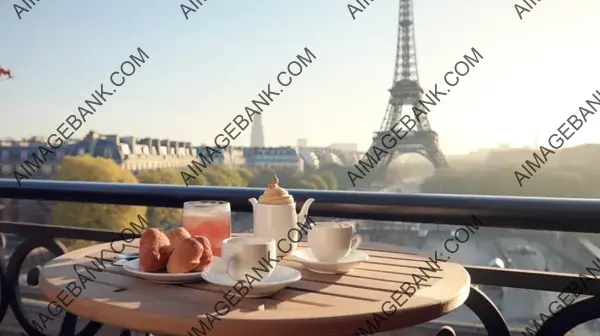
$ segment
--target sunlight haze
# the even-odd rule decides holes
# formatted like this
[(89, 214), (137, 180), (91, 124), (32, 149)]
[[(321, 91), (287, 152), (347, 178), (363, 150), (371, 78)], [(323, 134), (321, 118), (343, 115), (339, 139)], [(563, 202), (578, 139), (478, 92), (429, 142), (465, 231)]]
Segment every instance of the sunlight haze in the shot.
[[(16, 79), (10, 83), (0, 83), (0, 133), (16, 138), (36, 135), (47, 136), (105, 81), (120, 63), (140, 46), (151, 58), (73, 137), (82, 138), (89, 130), (141, 137), (162, 137), (209, 144), (217, 133), (249, 104), (286, 65), (307, 46), (317, 58), (263, 114), (266, 145), (295, 145), (297, 138), (307, 138), (311, 146), (326, 146), (332, 143), (357, 143), (363, 151), (370, 146), (373, 132), (379, 129), (389, 99), (397, 36), (397, 1), (376, 1), (353, 20), (344, 1), (291, 0), (283, 1), (209, 1), (186, 20), (177, 2), (116, 0), (100, 1), (41, 1), (19, 20), (9, 0), (0, 3), (0, 31), (4, 32), (0, 52), (0, 65), (11, 67)], [(463, 153), (504, 143), (514, 147), (532, 146), (538, 133), (540, 144), (547, 143), (547, 138), (600, 87), (597, 39), (597, 15), (600, 3), (593, 0), (543, 1), (520, 20), (512, 2), (469, 0), (415, 0), (415, 22), (419, 76), (424, 91), (430, 90), (474, 46), (484, 58), (429, 114), (432, 128), (439, 133), (441, 150), (447, 154)], [(597, 121), (593, 118), (565, 146), (598, 141)], [(249, 145), (249, 128), (236, 140), (235, 145)]]

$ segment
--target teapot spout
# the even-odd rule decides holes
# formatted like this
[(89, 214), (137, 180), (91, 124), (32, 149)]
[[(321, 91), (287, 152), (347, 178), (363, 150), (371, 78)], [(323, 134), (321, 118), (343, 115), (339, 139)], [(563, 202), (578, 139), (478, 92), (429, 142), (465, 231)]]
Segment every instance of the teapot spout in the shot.
[(306, 200), (303, 205), (300, 212), (298, 214), (298, 221), (301, 223), (305, 223), (307, 218), (308, 212), (311, 205), (315, 200), (316, 199), (310, 198)]
[(248, 200), (252, 205), (254, 208), (258, 203), (257, 199), (255, 198), (251, 198)]

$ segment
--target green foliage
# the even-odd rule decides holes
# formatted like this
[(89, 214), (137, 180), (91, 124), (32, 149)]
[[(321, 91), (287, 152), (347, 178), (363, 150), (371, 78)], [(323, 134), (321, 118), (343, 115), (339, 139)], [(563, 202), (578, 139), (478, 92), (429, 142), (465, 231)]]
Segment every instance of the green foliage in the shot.
[(306, 181), (299, 181), (298, 184), (301, 190), (302, 189), (317, 189), (317, 186), (314, 184), (310, 182)]
[[(147, 207), (86, 203), (57, 202), (51, 206), (51, 216), (53, 224), (85, 228), (106, 229), (120, 231), (129, 226), (130, 222), (138, 222), (138, 214), (145, 216)], [(64, 181), (85, 181), (123, 183), (138, 183), (137, 179), (132, 173), (121, 168), (114, 161), (104, 158), (94, 158), (85, 154), (85, 156), (65, 157), (59, 170), (52, 179)]]
[(555, 197), (582, 198), (600, 198), (600, 175), (596, 170), (581, 166), (545, 165), (531, 177), (521, 181), (524, 186), (520, 186), (514, 173), (516, 166), (505, 166), (489, 167), (482, 165), (477, 168), (465, 169), (455, 166), (450, 168), (439, 170), (422, 184), (421, 191), (427, 193), (463, 194), (484, 195)]
[(212, 169), (206, 169), (199, 175), (201, 175), (205, 176), (208, 181), (208, 185), (213, 186), (232, 186), (231, 182), (228, 177), (228, 176), (216, 170)]
[(246, 180), (240, 175), (238, 171), (228, 168), (224, 166), (214, 165), (210, 169), (219, 174), (225, 177), (226, 182), (227, 180), (227, 185), (237, 187), (246, 187), (248, 184)]
[(322, 177), (316, 174), (313, 174), (309, 177), (308, 182), (314, 185), (316, 190), (317, 189), (325, 190), (329, 189), (327, 184)]
[[(274, 170), (266, 169), (257, 169), (254, 173), (252, 178), (249, 184), (250, 187), (260, 188), (264, 188), (266, 187), (272, 182), (273, 176), (276, 172)], [(278, 175), (281, 181), (282, 177), (281, 174)]]
[[(183, 185), (185, 184), (181, 177), (180, 173), (174, 170), (160, 169), (156, 170), (143, 171), (138, 176), (139, 183), (160, 184), (166, 184)], [(159, 227), (164, 223), (179, 223), (181, 220), (182, 210), (178, 209), (161, 207), (150, 207), (147, 211), (147, 219), (150, 225), (154, 227)], [(196, 179), (191, 181), (197, 181)]]
[(329, 190), (336, 190), (339, 188), (339, 184), (337, 179), (334, 174), (330, 171), (321, 171), (319, 174), (322, 178), (326, 184)]
[[(210, 185), (208, 180), (207, 177), (202, 174), (197, 175), (199, 176), (195, 176), (195, 179), (192, 179), (188, 180), (188, 184), (194, 186), (192, 185), (201, 186), (206, 186)], [(180, 178), (182, 181), (183, 183), (183, 180), (180, 176)]]
[[(125, 228), (129, 228), (131, 222), (139, 223), (138, 214), (146, 218), (150, 226), (162, 228), (168, 223), (180, 225), (182, 210), (172, 208), (128, 206), (79, 203), (57, 202), (51, 208), (52, 223), (59, 225), (65, 225), (78, 227), (104, 229), (120, 231)], [(277, 173), (281, 186), (287, 189), (338, 189), (340, 185), (345, 185), (338, 181), (338, 175), (346, 179), (346, 170), (338, 169), (334, 172), (324, 168), (316, 171), (308, 171), (304, 173), (291, 169), (234, 169), (223, 166), (214, 165), (200, 173), (196, 178), (189, 181), (190, 186), (199, 185), (243, 187), (249, 186), (264, 189), (272, 182), (273, 175)], [(179, 170), (173, 169), (163, 169), (143, 171), (136, 177), (130, 172), (123, 169), (112, 160), (87, 156), (65, 157), (60, 169), (53, 179), (67, 181), (89, 181), (123, 183), (138, 183), (185, 185)], [(79, 241), (67, 241), (69, 248), (77, 248), (87, 246), (91, 242)]]
[(237, 172), (239, 175), (246, 183), (247, 184), (251, 181), (254, 176), (254, 172), (248, 169), (242, 168), (240, 169), (238, 169)]

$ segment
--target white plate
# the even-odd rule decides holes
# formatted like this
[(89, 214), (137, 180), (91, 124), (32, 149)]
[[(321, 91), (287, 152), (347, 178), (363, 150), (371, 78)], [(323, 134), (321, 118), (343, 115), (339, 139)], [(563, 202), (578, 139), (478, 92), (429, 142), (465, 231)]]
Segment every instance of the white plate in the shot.
[[(299, 281), (301, 278), (301, 273), (297, 270), (290, 267), (279, 265), (277, 265), (271, 275), (267, 278), (262, 279), (260, 282), (253, 282), (250, 291), (242, 297), (249, 298), (258, 298), (270, 296), (275, 294), (290, 284)], [(226, 292), (232, 290), (233, 295), (240, 295), (232, 288), (238, 282), (222, 271), (219, 266), (219, 258), (215, 257), (212, 264), (204, 271), (202, 272), (202, 276), (206, 281), (219, 287)], [(245, 287), (251, 287), (246, 282)]]
[(334, 263), (330, 262), (321, 262), (316, 260), (309, 248), (304, 249), (293, 251), (292, 258), (293, 260), (299, 262), (308, 269), (314, 272), (332, 274), (343, 274), (349, 272), (354, 267), (369, 260), (369, 255), (364, 252), (355, 250), (351, 251), (348, 255), (339, 261)]
[(134, 276), (153, 282), (167, 284), (179, 284), (193, 282), (197, 282), (202, 280), (202, 272), (195, 272), (179, 274), (174, 274), (163, 272), (156, 273), (146, 272), (142, 271), (139, 266), (139, 259), (135, 259), (128, 262), (123, 265), (123, 269), (127, 272)]

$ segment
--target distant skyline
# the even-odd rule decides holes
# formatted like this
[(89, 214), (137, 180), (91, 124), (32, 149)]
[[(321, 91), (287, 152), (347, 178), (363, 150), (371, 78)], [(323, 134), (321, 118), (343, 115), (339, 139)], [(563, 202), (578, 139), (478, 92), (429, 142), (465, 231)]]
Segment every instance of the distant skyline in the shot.
[[(370, 146), (373, 132), (379, 129), (389, 97), (396, 44), (398, 1), (374, 2), (352, 20), (345, 1), (291, 0), (224, 1), (209, 0), (186, 21), (178, 3), (151, 0), (86, 2), (67, 0), (59, 2), (40, 2), (19, 20), (10, 1), (0, 3), (0, 31), (4, 32), (0, 52), (0, 65), (12, 69), (15, 79), (0, 81), (0, 137), (48, 136), (92, 94), (138, 46), (151, 57), (73, 136), (82, 139), (91, 129), (101, 133), (161, 138), (210, 144), (215, 135), (249, 104), (304, 47), (309, 47), (317, 58), (263, 114), (264, 135), (266, 146), (295, 145), (298, 138), (307, 138), (310, 146), (327, 146), (333, 143), (356, 143), (362, 151)], [(430, 90), (456, 62), (474, 46), (485, 58), (428, 114), (434, 130), (438, 132), (441, 149), (447, 155), (466, 153), (482, 148), (495, 148), (504, 143), (514, 147), (532, 146), (537, 136), (540, 145), (596, 91), (600, 88), (600, 47), (595, 45), (600, 2), (593, 0), (575, 0), (568, 2), (541, 2), (520, 20), (513, 3), (506, 1), (485, 2), (476, 0), (415, 0), (415, 21), (419, 72), (422, 88)], [(600, 122), (592, 118), (564, 147), (600, 142)], [(232, 145), (247, 146), (250, 142), (250, 127)]]

